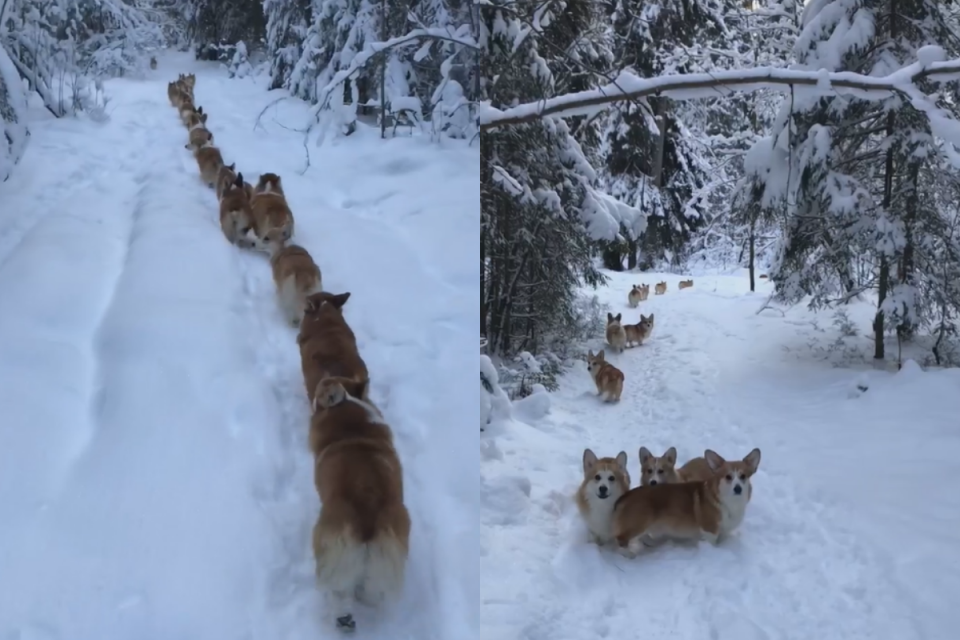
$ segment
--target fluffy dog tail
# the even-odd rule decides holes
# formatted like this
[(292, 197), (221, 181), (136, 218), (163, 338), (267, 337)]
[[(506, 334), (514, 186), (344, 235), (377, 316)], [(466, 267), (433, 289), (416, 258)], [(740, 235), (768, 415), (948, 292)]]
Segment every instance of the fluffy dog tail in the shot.
[(408, 552), (407, 537), (409, 530), (409, 518), (401, 504), (403, 512), (400, 525), (406, 525), (406, 531), (396, 531), (392, 528), (382, 530), (368, 542), (361, 542), (348, 528), (336, 533), (323, 531), (320, 521), (314, 531), (314, 548), (316, 560), (316, 574), (319, 586), (333, 591), (354, 594), (358, 600), (370, 606), (378, 606), (397, 597), (402, 590)]

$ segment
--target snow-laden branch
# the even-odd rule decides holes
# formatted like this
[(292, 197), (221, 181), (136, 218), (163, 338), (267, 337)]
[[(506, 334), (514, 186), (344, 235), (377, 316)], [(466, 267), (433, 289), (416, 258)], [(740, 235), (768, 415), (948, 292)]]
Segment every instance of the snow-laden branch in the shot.
[(443, 28), (424, 28), (416, 29), (404, 35), (380, 42), (367, 43), (362, 50), (354, 56), (350, 64), (344, 69), (338, 71), (328, 83), (317, 92), (317, 104), (312, 108), (312, 116), (316, 117), (320, 112), (326, 108), (331, 93), (346, 80), (362, 68), (377, 54), (391, 49), (413, 44), (425, 40), (439, 40), (451, 42), (470, 49), (479, 49), (477, 42), (469, 33), (469, 24), (453, 32)]
[(904, 94), (916, 102), (918, 92), (914, 83), (925, 78), (947, 81), (960, 79), (960, 58), (951, 61), (917, 62), (885, 76), (876, 77), (847, 72), (791, 70), (767, 67), (706, 73), (668, 75), (651, 78), (642, 78), (624, 70), (612, 83), (599, 88), (520, 105), (503, 110), (493, 108), (487, 103), (480, 107), (481, 131), (533, 121), (546, 116), (564, 117), (595, 114), (615, 102), (661, 96), (679, 99), (715, 98), (737, 92), (751, 92), (774, 87), (804, 87), (816, 94), (829, 97), (840, 89), (863, 99), (880, 100), (894, 93)]

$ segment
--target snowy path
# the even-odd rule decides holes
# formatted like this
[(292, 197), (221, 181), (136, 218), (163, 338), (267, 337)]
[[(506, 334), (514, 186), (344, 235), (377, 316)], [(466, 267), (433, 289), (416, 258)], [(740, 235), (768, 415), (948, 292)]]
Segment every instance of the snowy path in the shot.
[[(960, 502), (945, 490), (918, 536), (916, 557), (908, 562), (900, 545), (911, 535), (905, 527), (890, 537), (891, 516), (903, 525), (918, 514), (909, 501), (892, 498), (883, 469), (896, 464), (896, 451), (915, 445), (884, 406), (865, 406), (884, 399), (872, 391), (859, 400), (846, 397), (856, 373), (785, 362), (776, 343), (792, 328), (782, 320), (753, 316), (762, 298), (743, 295), (743, 278), (698, 278), (696, 289), (677, 292), (676, 277), (667, 276), (670, 292), (641, 304), (644, 313), (655, 312), (657, 325), (648, 344), (608, 358), (626, 374), (623, 399), (617, 406), (601, 405), (584, 365), (565, 375), (552, 399), (551, 414), (529, 425), (515, 421), (492, 433), (497, 446), (482, 465), (486, 537), (483, 541), (485, 637), (562, 640), (601, 637), (768, 639), (939, 638), (959, 620), (944, 598), (918, 579), (922, 569), (934, 571), (933, 556), (958, 568), (958, 554), (944, 542), (957, 523)], [(581, 479), (581, 456), (585, 446), (610, 457), (625, 449), (634, 485), (639, 482), (638, 448), (644, 445), (658, 454), (676, 445), (682, 463), (709, 447), (738, 459), (756, 445), (764, 451), (751, 505), (738, 538), (719, 548), (663, 548), (633, 562), (587, 544), (571, 498)], [(960, 403), (942, 390), (960, 382), (955, 371), (920, 375), (931, 379), (938, 400), (923, 418), (957, 456), (960, 440), (944, 433)], [(628, 322), (636, 322), (640, 312), (625, 305), (630, 282), (659, 281), (660, 277), (614, 274), (611, 286), (598, 295)], [(874, 373), (876, 387), (903, 385), (904, 374)], [(944, 455), (937, 477), (957, 477), (958, 459)], [(882, 433), (883, 446), (872, 460), (866, 434)], [(905, 493), (928, 490), (921, 475), (914, 472)], [(938, 586), (957, 592), (958, 579), (944, 576)], [(929, 404), (930, 390), (913, 410)], [(920, 551), (932, 540), (940, 546)]]
[[(73, 121), (36, 123), (31, 147), (13, 181), (0, 187), (0, 202), (17, 212), (0, 232), (0, 375), (0, 401), (6, 413), (0, 446), (0, 636), (49, 639), (296, 638), (337, 637), (320, 625), (321, 601), (314, 584), (309, 534), (319, 509), (306, 442), (308, 416), (295, 333), (278, 313), (268, 261), (228, 246), (219, 230), (215, 195), (199, 181), (182, 126), (165, 98), (166, 76), (199, 67), (196, 94), (225, 157), (252, 179), (265, 170), (281, 174), (297, 219), (297, 239), (319, 262), (327, 290), (353, 292), (345, 310), (373, 376), (373, 394), (393, 427), (405, 469), (406, 497), (415, 524), (405, 599), (386, 623), (358, 631), (358, 638), (466, 638), (475, 621), (476, 601), (476, 480), (461, 473), (472, 457), (461, 408), (474, 401), (473, 380), (462, 366), (475, 354), (476, 261), (467, 249), (477, 250), (478, 152), (456, 143), (440, 148), (422, 139), (395, 141), (393, 147), (362, 135), (316, 151), (319, 165), (303, 176), (300, 136), (275, 124), (254, 133), (253, 118), (272, 97), (253, 81), (229, 81), (217, 70), (179, 56), (164, 60), (154, 80), (108, 83), (113, 117), (103, 125)], [(303, 122), (305, 105), (288, 103), (287, 127)], [(388, 169), (402, 167), (403, 181)]]

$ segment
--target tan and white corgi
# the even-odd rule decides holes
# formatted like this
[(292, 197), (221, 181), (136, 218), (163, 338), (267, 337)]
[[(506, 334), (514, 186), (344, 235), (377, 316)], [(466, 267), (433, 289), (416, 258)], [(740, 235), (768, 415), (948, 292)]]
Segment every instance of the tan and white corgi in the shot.
[(182, 98), (179, 81), (177, 81), (168, 83), (168, 96), (171, 106), (179, 108)]
[(678, 287), (679, 290), (682, 290), (686, 288), (692, 288), (694, 283), (693, 279), (687, 279), (689, 280), (684, 280), (679, 282)]
[(667, 289), (667, 283), (665, 281), (655, 284), (655, 295), (661, 295), (666, 293)]
[(300, 349), (302, 370), (306, 391), (311, 402), (318, 384), (323, 378), (333, 376), (348, 378), (359, 383), (370, 378), (365, 363), (359, 353), (355, 335), (343, 315), (343, 308), (351, 294), (347, 292), (340, 294), (318, 292), (308, 297), (297, 340)]
[(205, 127), (208, 118), (208, 114), (203, 113), (202, 107), (199, 107), (196, 111), (190, 114), (186, 123), (188, 130), (192, 131), (192, 130)]
[(643, 301), (643, 293), (642, 289), (640, 285), (633, 285), (628, 295), (628, 306), (632, 308), (636, 308), (641, 301)]
[(194, 151), (204, 146), (213, 146), (213, 134), (205, 128), (201, 127), (199, 128), (191, 129), (189, 132), (189, 138), (185, 148)]
[(318, 586), (330, 595), (330, 624), (343, 631), (356, 629), (354, 614), (358, 603), (373, 607), (389, 604), (401, 593), (409, 550), (411, 519), (405, 504), (401, 461), (395, 448), (391, 429), (377, 408), (365, 400), (367, 381), (327, 377), (315, 389), (309, 435), (310, 448), (314, 456), (314, 482), (321, 504), (320, 514), (313, 529), (312, 542)]
[(219, 174), (220, 168), (224, 166), (224, 162), (220, 150), (214, 146), (211, 141), (198, 148), (194, 149), (194, 153), (199, 169), (201, 180), (211, 188), (215, 186)]
[(622, 451), (614, 458), (607, 457), (598, 459), (592, 450), (586, 449), (583, 455), (583, 480), (576, 495), (576, 501), (579, 512), (588, 529), (590, 541), (600, 545), (608, 544), (613, 541), (612, 528), (613, 507), (617, 500), (629, 490), (631, 481), (627, 467), (627, 453)]
[(639, 458), (641, 471), (640, 482), (641, 486), (653, 486), (659, 484), (675, 483), (679, 481), (675, 467), (677, 459), (677, 452), (675, 447), (671, 447), (660, 457), (654, 456), (650, 450), (645, 447), (639, 447)]
[(251, 208), (253, 213), (254, 231), (259, 242), (258, 248), (272, 254), (276, 249), (270, 245), (281, 247), (287, 243), (293, 235), (294, 229), (294, 219), (285, 197), (280, 176), (272, 173), (267, 173), (260, 176), (257, 184), (253, 189), (253, 196), (251, 200)]
[(650, 336), (654, 327), (654, 314), (651, 313), (648, 317), (641, 314), (638, 324), (630, 324), (622, 325), (625, 333), (625, 342), (627, 346), (636, 345), (642, 345), (643, 341)]
[(608, 312), (607, 324), (605, 332), (606, 342), (614, 349), (622, 353), (626, 345), (626, 334), (621, 324), (622, 313), (615, 316)]
[(604, 360), (604, 350), (599, 351), (595, 356), (590, 349), (587, 358), (587, 366), (597, 388), (597, 395), (601, 395), (605, 402), (619, 402), (622, 391), (624, 380), (624, 373)]
[(189, 128), (190, 117), (198, 113), (195, 105), (191, 97), (184, 96), (179, 107), (179, 112), (182, 123)]
[(251, 227), (251, 215), (249, 203), (246, 192), (243, 187), (243, 179), (242, 174), (237, 174), (232, 184), (228, 184), (221, 195), (219, 207), (220, 222), (223, 233), (229, 242), (243, 248), (252, 248), (253, 242), (246, 236)]
[[(224, 192), (237, 181), (236, 163), (220, 167), (218, 174), (215, 188), (218, 200), (222, 199)], [(245, 183), (240, 183), (242, 188)]]
[(299, 326), (304, 314), (307, 297), (322, 290), (322, 282), (320, 269), (306, 249), (296, 244), (286, 244), (270, 255), (273, 275), (280, 306), (286, 317), (294, 327)]
[(751, 479), (757, 470), (761, 455), (759, 449), (754, 449), (741, 461), (728, 462), (712, 450), (706, 450), (704, 457), (715, 475), (705, 481), (641, 486), (630, 490), (615, 505), (613, 521), (613, 533), (621, 553), (629, 557), (635, 556), (645, 547), (654, 546), (665, 540), (699, 541), (704, 539), (716, 545), (739, 527), (743, 520), (746, 508), (752, 494)]

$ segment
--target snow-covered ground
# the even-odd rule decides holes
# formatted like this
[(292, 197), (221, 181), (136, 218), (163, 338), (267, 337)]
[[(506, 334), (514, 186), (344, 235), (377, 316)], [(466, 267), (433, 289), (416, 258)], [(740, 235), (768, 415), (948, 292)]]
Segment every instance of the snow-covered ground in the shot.
[[(589, 638), (788, 640), (950, 640), (960, 625), (960, 553), (956, 538), (960, 525), (960, 370), (925, 371), (909, 360), (900, 371), (830, 366), (831, 359), (847, 357), (829, 347), (840, 338), (827, 315), (818, 318), (804, 308), (757, 313), (770, 289), (766, 282), (752, 295), (743, 275), (696, 277), (694, 288), (678, 292), (679, 275), (611, 274), (612, 282), (597, 295), (627, 322), (636, 322), (640, 313), (655, 312), (656, 325), (649, 343), (608, 358), (626, 374), (623, 396), (619, 405), (602, 405), (584, 364), (564, 375), (549, 403), (527, 399), (483, 434), (482, 637), (500, 640), (583, 640)], [(582, 478), (581, 456), (586, 446), (605, 457), (626, 450), (634, 486), (639, 482), (638, 447), (644, 445), (658, 455), (676, 445), (681, 463), (711, 447), (729, 458), (740, 458), (757, 445), (763, 455), (746, 518), (737, 537), (718, 548), (666, 546), (631, 561), (587, 543), (572, 497)], [(630, 283), (661, 281), (670, 283), (666, 296), (652, 296), (635, 311), (625, 305)], [(868, 303), (850, 313), (868, 331)], [(869, 337), (846, 338), (869, 349)]]
[(405, 599), (385, 624), (357, 632), (358, 638), (462, 640), (477, 626), (478, 502), (474, 437), (475, 376), (466, 364), (475, 360), (478, 298), (479, 149), (464, 142), (411, 137), (383, 141), (368, 128), (312, 148), (312, 165), (305, 174), (302, 129), (309, 107), (297, 101), (282, 102), (254, 129), (257, 113), (277, 96), (256, 79), (231, 80), (215, 65), (173, 53), (145, 80), (107, 81), (109, 122), (51, 118), (35, 109), (30, 147), (10, 180), (0, 190), (0, 637), (36, 640), (309, 639), (338, 636), (321, 624), (321, 600), (314, 584), (309, 536), (319, 508), (306, 441), (308, 415), (294, 330), (279, 315), (267, 259), (229, 247), (219, 228), (215, 194), (200, 183), (183, 128), (167, 99), (165, 84), (180, 72), (197, 70), (196, 98), (226, 159), (254, 181), (260, 172), (280, 173), (297, 222), (296, 240), (309, 249), (321, 267), (326, 290), (353, 293), (345, 309), (373, 378), (373, 395), (392, 425), (405, 470), (406, 501), (414, 520)]

